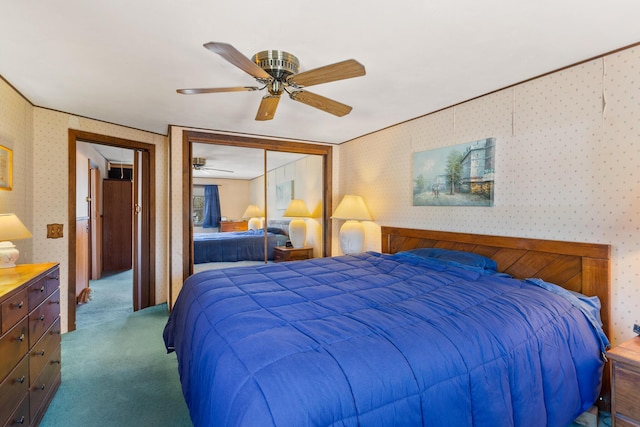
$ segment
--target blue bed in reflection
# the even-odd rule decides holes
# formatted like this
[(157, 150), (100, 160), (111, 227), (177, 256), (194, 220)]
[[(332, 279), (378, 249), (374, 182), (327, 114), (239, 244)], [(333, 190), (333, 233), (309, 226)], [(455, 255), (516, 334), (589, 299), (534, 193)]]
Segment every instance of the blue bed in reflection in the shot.
[[(260, 261), (265, 260), (264, 233), (264, 229), (237, 232), (194, 233), (194, 264), (213, 262)], [(280, 229), (270, 227), (267, 231), (268, 244), (267, 242), (267, 253), (269, 261), (273, 259), (274, 248), (277, 246), (284, 246), (288, 238)]]

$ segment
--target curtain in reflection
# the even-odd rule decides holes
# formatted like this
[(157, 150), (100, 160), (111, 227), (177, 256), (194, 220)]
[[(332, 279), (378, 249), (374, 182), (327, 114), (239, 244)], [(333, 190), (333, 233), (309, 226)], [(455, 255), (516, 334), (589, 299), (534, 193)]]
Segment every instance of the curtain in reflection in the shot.
[(205, 196), (204, 213), (203, 228), (209, 228), (218, 227), (221, 217), (218, 185), (204, 185), (204, 192)]

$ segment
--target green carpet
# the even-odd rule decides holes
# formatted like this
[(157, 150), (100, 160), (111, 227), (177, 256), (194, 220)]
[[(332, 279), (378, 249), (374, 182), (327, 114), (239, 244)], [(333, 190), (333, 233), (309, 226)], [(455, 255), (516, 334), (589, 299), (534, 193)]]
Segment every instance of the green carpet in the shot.
[(167, 355), (162, 338), (162, 332), (168, 316), (167, 305), (163, 304), (133, 313), (131, 272), (126, 272), (91, 283), (92, 297), (89, 302), (77, 308), (77, 330), (62, 335), (62, 383), (41, 423), (43, 427), (55, 426), (66, 427), (83, 426), (192, 426), (181, 391), (175, 353)]

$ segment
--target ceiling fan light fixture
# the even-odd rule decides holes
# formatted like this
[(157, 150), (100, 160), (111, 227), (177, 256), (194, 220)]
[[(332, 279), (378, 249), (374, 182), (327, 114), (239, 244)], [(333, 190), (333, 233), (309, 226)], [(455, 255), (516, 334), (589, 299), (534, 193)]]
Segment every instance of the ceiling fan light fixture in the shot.
[(266, 50), (257, 53), (252, 57), (252, 61), (275, 79), (280, 80), (285, 79), (289, 76), (298, 73), (300, 64), (298, 58), (294, 55), (284, 51), (276, 50)]

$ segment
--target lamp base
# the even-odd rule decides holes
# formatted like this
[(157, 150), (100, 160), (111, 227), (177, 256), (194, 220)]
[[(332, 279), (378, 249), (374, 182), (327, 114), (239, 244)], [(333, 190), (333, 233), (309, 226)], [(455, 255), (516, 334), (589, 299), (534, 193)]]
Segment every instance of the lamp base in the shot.
[(15, 262), (16, 262), (19, 256), (19, 251), (13, 243), (9, 241), (0, 242), (0, 268), (11, 268), (16, 266)]
[(362, 252), (364, 244), (364, 227), (361, 222), (354, 220), (347, 220), (341, 227), (339, 235), (340, 244), (343, 254), (348, 255), (357, 254)]
[(303, 248), (305, 244), (306, 240), (306, 223), (304, 219), (299, 218), (295, 218), (290, 221), (289, 226), (289, 238), (294, 248)]
[(260, 219), (256, 217), (253, 217), (248, 220), (248, 230), (256, 230), (260, 228), (262, 228), (261, 220)]

